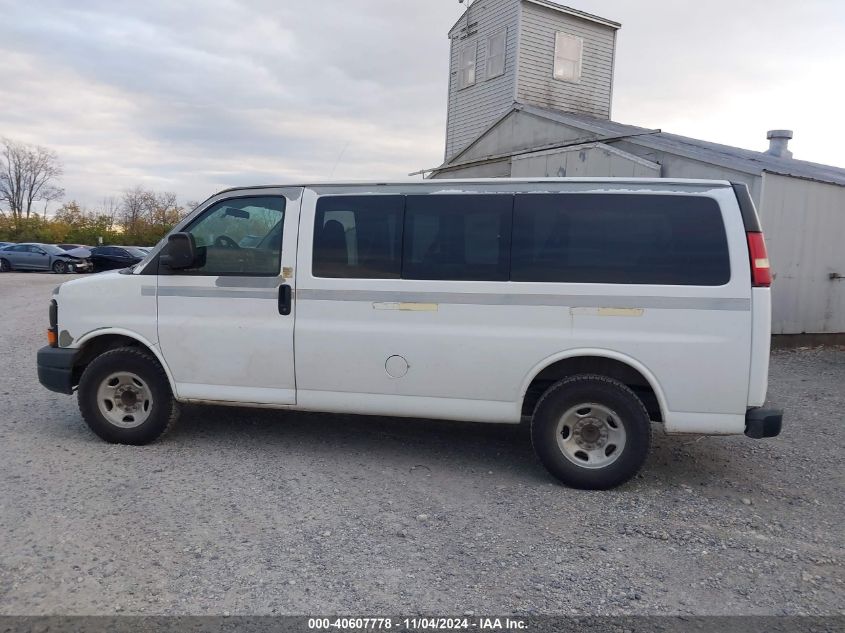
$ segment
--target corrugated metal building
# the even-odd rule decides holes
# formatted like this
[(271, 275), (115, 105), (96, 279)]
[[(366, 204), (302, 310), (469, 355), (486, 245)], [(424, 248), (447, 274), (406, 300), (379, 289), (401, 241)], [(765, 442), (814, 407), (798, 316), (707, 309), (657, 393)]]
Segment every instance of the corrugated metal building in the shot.
[(768, 152), (757, 152), (618, 123), (610, 120), (618, 23), (544, 0), (475, 0), (451, 30), (451, 53), (446, 155), (444, 164), (430, 171), (433, 178), (564, 176), (652, 177), (721, 179), (747, 183), (757, 204), (767, 236), (775, 276), (773, 325), (775, 334), (845, 334), (845, 169), (794, 160), (788, 148), (791, 131), (770, 131)]

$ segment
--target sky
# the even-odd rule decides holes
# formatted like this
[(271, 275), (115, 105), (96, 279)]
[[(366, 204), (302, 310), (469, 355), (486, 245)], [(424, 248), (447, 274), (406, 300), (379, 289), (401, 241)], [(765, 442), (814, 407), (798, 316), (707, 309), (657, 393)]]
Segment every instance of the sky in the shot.
[[(0, 0), (0, 136), (55, 149), (63, 162), (66, 197), (90, 206), (137, 185), (177, 193), (181, 201), (202, 200), (224, 187), (314, 180), (404, 178), (412, 171), (437, 166), (443, 161), (448, 73), (448, 30), (464, 10), (457, 0), (151, 0), (124, 2), (117, 0)], [(568, 5), (623, 23), (618, 42), (613, 118), (618, 121), (762, 151), (767, 148), (766, 130), (787, 128), (796, 131), (791, 146), (796, 158), (845, 167), (845, 1), (836, 0), (573, 0)]]

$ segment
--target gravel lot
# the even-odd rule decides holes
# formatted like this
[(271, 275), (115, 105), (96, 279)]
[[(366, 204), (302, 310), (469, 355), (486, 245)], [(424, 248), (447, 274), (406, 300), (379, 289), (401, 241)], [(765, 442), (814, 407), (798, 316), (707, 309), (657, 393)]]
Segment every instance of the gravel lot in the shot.
[(833, 349), (777, 352), (772, 360), (771, 403), (787, 410), (785, 433), (779, 439), (757, 442), (743, 438), (655, 437), (654, 452), (641, 476), (624, 488), (608, 493), (579, 492), (554, 485), (533, 456), (526, 428), (231, 409), (187, 408), (178, 427), (159, 444), (144, 448), (108, 446), (85, 428), (73, 398), (46, 392), (35, 377), (35, 352), (43, 343), (50, 292), (63, 278), (47, 274), (0, 274), (0, 349), (4, 378), (0, 386), (0, 614), (222, 614), (356, 613), (595, 614), (845, 614), (843, 451), (845, 447), (845, 351)]

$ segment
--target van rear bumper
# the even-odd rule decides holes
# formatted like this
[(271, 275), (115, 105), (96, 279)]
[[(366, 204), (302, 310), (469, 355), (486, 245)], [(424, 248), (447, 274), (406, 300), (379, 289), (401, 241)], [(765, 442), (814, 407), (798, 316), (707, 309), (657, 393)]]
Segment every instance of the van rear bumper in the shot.
[(46, 388), (55, 392), (69, 395), (73, 393), (73, 370), (78, 350), (74, 349), (53, 348), (48, 346), (40, 349), (37, 354), (37, 366), (39, 382)]
[(772, 438), (780, 435), (782, 429), (783, 411), (779, 410), (756, 408), (752, 408), (747, 411), (746, 416), (746, 426), (745, 435), (751, 438), (756, 439)]

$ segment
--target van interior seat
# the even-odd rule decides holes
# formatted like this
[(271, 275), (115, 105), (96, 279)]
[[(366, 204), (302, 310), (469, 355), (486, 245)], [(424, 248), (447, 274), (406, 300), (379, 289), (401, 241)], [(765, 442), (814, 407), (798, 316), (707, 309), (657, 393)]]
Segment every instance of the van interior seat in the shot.
[(349, 254), (345, 230), (342, 223), (337, 220), (328, 220), (319, 232), (317, 238), (317, 247), (319, 250), (321, 258), (334, 264), (346, 265), (349, 261)]

